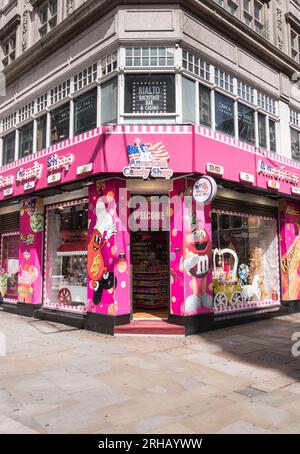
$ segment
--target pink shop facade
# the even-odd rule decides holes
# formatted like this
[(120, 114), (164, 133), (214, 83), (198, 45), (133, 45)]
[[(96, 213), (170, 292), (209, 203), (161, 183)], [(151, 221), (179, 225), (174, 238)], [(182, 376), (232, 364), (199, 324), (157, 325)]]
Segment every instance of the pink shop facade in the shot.
[[(186, 335), (228, 325), (299, 310), (300, 293), (300, 164), (201, 127), (200, 126), (120, 126), (99, 128), (0, 168), (0, 206), (12, 208), (0, 215), (1, 252), (0, 296), (3, 309), (17, 314), (58, 321), (107, 334), (114, 334), (118, 326), (129, 324), (136, 318), (166, 318), (170, 323), (183, 326)], [(197, 195), (199, 188), (209, 194), (204, 203)]]

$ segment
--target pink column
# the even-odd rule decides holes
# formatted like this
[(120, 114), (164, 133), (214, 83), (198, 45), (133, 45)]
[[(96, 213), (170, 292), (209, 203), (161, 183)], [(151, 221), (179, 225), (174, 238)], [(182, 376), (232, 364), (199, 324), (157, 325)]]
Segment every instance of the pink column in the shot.
[(171, 314), (181, 316), (211, 313), (213, 300), (211, 286), (212, 279), (211, 264), (212, 259), (211, 254), (211, 242), (212, 238), (211, 219), (211, 205), (197, 205), (192, 198), (192, 188), (195, 180), (182, 178), (174, 181), (173, 190), (171, 196), (180, 197), (180, 204), (175, 203), (176, 209), (171, 208), (170, 239), (171, 249), (170, 247), (171, 285)]
[(36, 305), (42, 304), (42, 268), (43, 256), (42, 252), (43, 248), (44, 207), (42, 199), (33, 198), (22, 201), (21, 205), (20, 214), (20, 237), (19, 260), (18, 291), (18, 301), (21, 303)]
[(130, 313), (130, 287), (129, 244), (129, 233), (124, 222), (127, 218), (127, 213), (122, 214), (121, 210), (127, 211), (126, 191), (123, 195), (121, 190), (125, 185), (124, 181), (116, 179), (110, 179), (97, 182), (89, 187), (89, 228), (88, 233), (89, 237), (88, 252), (88, 313), (116, 316)]
[(300, 278), (299, 254), (300, 248), (300, 204), (293, 202), (282, 201), (279, 208), (280, 220), (280, 237), (281, 259), (281, 279), (282, 287), (281, 292), (283, 301), (291, 301), (300, 299)]

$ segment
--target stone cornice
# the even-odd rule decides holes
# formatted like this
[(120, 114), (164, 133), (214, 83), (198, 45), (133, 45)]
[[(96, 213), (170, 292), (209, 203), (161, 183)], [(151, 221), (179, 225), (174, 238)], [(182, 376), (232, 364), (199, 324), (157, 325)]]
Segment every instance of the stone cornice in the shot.
[(212, 0), (179, 0), (179, 3), (187, 9), (191, 11), (197, 16), (209, 23), (216, 29), (222, 32), (232, 41), (237, 43), (252, 54), (256, 55), (259, 59), (264, 61), (268, 66), (272, 66), (289, 77), (296, 72), (300, 72), (300, 65), (288, 55), (279, 49), (273, 44), (250, 28), (239, 19), (228, 12), (221, 6)]
[[(119, 6), (137, 6), (158, 5), (157, 0), (112, 0), (92, 0), (85, 3), (44, 37), (32, 46), (22, 54), (4, 70), (7, 80), (8, 85), (14, 82), (23, 74), (39, 63), (90, 26), (110, 11)], [(228, 37), (231, 41), (236, 42), (248, 51), (286, 75), (290, 77), (295, 72), (300, 70), (300, 65), (289, 56), (251, 29), (212, 0), (161, 0), (158, 6), (169, 5), (180, 5), (182, 9), (208, 23)], [(34, 2), (39, 0), (31, 0)]]

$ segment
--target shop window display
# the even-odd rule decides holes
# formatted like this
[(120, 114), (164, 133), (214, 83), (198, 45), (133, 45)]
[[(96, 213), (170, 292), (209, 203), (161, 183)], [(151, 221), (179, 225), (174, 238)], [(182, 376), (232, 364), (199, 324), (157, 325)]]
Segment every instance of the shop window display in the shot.
[(268, 306), (279, 305), (279, 279), (278, 258), (277, 223), (275, 218), (220, 212), (216, 211), (212, 213), (213, 229), (213, 282), (214, 308), (215, 312), (246, 310)]
[(87, 241), (88, 219), (88, 207), (84, 200), (84, 203), (70, 203), (63, 205), (57, 205), (48, 207), (47, 212), (47, 231), (45, 276), (46, 284), (45, 305), (74, 310), (85, 307), (87, 300)]
[(18, 298), (18, 279), (19, 257), (19, 233), (10, 233), (6, 234), (3, 234), (1, 238), (2, 264), (2, 269), (0, 275), (0, 292), (4, 300), (11, 302), (17, 302)]

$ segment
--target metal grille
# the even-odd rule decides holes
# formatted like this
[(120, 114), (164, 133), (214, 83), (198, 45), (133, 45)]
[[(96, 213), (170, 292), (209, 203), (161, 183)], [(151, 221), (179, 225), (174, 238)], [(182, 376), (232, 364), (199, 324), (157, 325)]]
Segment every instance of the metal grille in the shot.
[(20, 224), (20, 213), (21, 212), (17, 211), (8, 214), (0, 215), (0, 233), (14, 232), (19, 230)]

